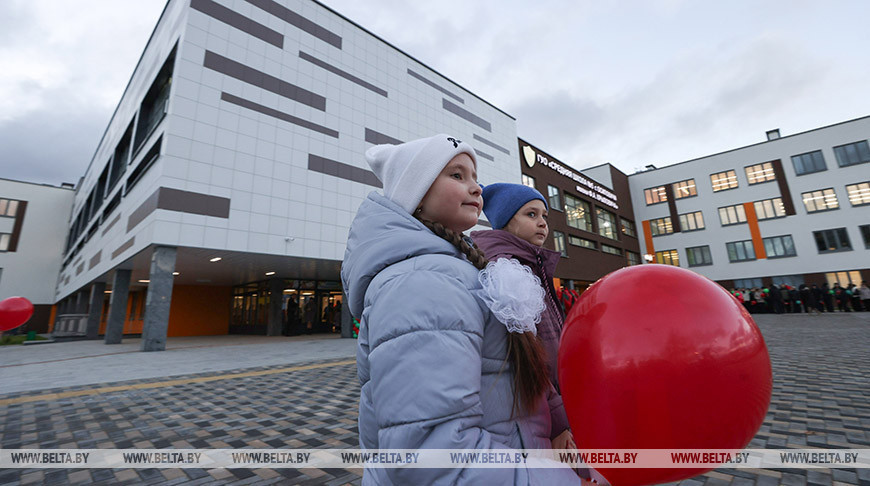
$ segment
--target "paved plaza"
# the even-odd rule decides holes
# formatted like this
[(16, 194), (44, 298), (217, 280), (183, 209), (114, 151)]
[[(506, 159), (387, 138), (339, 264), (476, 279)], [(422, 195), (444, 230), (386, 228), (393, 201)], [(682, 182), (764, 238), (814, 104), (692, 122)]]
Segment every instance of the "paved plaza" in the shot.
[[(357, 414), (358, 386), (354, 361), (354, 341), (327, 337), (275, 338), (224, 336), (211, 338), (171, 338), (165, 353), (137, 353), (137, 340), (126, 340), (122, 347), (105, 346), (98, 342), (79, 342), (0, 348), (0, 448), (145, 448), (152, 449), (191, 448), (357, 448)], [(814, 316), (800, 315), (761, 315), (756, 318), (769, 347), (774, 371), (773, 397), (766, 419), (749, 448), (870, 448), (870, 312)], [(9, 469), (0, 471), (0, 484), (360, 484), (361, 469)], [(781, 469), (773, 470), (719, 469), (679, 484), (736, 485), (803, 485), (870, 484), (870, 469)]]

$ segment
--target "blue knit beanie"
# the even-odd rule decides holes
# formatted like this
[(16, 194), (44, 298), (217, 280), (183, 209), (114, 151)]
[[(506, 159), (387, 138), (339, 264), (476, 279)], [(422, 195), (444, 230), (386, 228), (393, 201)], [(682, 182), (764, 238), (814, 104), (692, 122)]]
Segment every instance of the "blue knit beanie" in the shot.
[(520, 208), (530, 201), (540, 199), (548, 210), (547, 202), (540, 192), (533, 188), (521, 184), (501, 183), (495, 183), (483, 187), (482, 194), (484, 202), (483, 211), (494, 229), (502, 229)]

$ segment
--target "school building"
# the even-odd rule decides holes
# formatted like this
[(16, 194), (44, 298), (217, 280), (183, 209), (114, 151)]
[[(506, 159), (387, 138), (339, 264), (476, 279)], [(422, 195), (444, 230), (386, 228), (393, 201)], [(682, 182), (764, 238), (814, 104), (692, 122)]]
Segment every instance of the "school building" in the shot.
[(480, 181), (520, 181), (520, 170), (516, 163), (516, 119), (315, 0), (169, 0), (87, 169), (76, 188), (55, 298), (60, 332), (118, 343), (126, 335), (142, 335), (142, 351), (163, 350), (167, 337), (218, 334), (284, 334), (302, 332), (350, 332), (350, 319), (343, 307), (339, 271), (350, 221), (366, 195), (382, 186), (364, 161), (364, 150), (376, 143), (396, 143), (445, 131), (473, 145), (478, 154)]
[(870, 116), (781, 137), (779, 130), (770, 130), (764, 142), (660, 168), (653, 168), (628, 176), (635, 216), (642, 229), (641, 252), (648, 261), (686, 267), (715, 281), (727, 288), (751, 288), (783, 283), (797, 287), (801, 284), (859, 285), (870, 277)]

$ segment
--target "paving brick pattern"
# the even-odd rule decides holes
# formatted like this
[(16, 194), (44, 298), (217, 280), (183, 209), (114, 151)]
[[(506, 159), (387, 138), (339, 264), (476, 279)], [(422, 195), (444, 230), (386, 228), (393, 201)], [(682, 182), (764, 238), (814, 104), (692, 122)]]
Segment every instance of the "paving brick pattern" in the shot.
[[(0, 448), (356, 448), (358, 387), (354, 365), (347, 364), (314, 369), (182, 384), (146, 389), (134, 389), (0, 406)], [(870, 312), (856, 315), (788, 316), (758, 316), (758, 321), (770, 350), (774, 374), (773, 400), (763, 425), (749, 448), (870, 448)], [(361, 470), (355, 469), (64, 469), (0, 469), (0, 485), (37, 484), (323, 484), (327, 485), (360, 484)], [(721, 469), (678, 483), (684, 485), (827, 485), (850, 484), (870, 485), (870, 469), (781, 469), (771, 470)], [(42, 392), (0, 395), (0, 400), (39, 394), (91, 390), (94, 386), (58, 388)], [(224, 372), (173, 377), (175, 381), (228, 374)], [(110, 384), (114, 386), (157, 382), (152, 379)]]

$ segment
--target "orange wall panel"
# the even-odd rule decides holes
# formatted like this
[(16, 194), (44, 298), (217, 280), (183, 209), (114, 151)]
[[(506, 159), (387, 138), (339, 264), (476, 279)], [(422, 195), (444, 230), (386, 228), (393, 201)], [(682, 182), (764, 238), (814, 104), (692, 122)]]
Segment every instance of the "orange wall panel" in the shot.
[(229, 333), (229, 323), (232, 300), (232, 287), (202, 286), (189, 286), (179, 285), (173, 287), (168, 328), (168, 337), (212, 335), (225, 335)]
[(757, 215), (754, 208), (754, 203), (748, 202), (743, 204), (753, 244), (754, 251), (757, 259), (766, 259), (766, 253), (758, 224)]
[(653, 238), (651, 232), (651, 226), (649, 220), (642, 221), (642, 226), (644, 234), (646, 249), (646, 254), (655, 256), (655, 251), (653, 243)]

